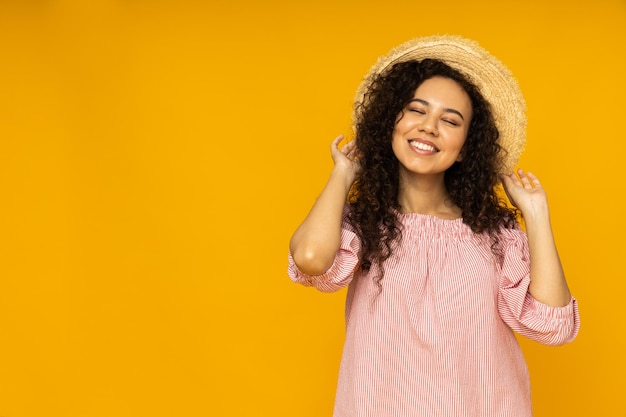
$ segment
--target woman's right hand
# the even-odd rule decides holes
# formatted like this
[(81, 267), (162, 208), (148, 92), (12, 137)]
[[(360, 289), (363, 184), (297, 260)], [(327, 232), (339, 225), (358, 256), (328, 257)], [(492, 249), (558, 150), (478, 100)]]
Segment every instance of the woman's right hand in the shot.
[(339, 149), (339, 144), (343, 139), (345, 135), (340, 135), (335, 138), (331, 144), (331, 155), (336, 169), (339, 169), (345, 172), (349, 179), (350, 183), (354, 182), (360, 171), (360, 163), (359, 163), (356, 145), (356, 141), (352, 140), (340, 148)]

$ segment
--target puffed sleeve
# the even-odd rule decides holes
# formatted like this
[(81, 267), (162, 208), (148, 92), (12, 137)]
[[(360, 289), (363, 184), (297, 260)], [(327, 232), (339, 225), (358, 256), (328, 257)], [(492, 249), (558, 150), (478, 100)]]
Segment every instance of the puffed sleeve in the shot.
[(340, 246), (335, 256), (333, 263), (329, 269), (323, 274), (315, 276), (305, 274), (297, 268), (290, 252), (288, 258), (288, 276), (295, 282), (307, 286), (312, 286), (323, 292), (332, 292), (337, 291), (346, 286), (351, 282), (356, 268), (359, 263), (358, 256), (361, 247), (360, 240), (347, 224), (345, 212), (342, 227), (340, 241)]
[(498, 308), (501, 318), (515, 331), (524, 336), (546, 345), (561, 345), (573, 341), (578, 334), (580, 323), (577, 301), (573, 297), (566, 306), (558, 307), (550, 306), (540, 302), (533, 297), (528, 290), (530, 283), (530, 261), (527, 236), (521, 229), (508, 229), (503, 231), (502, 240), (504, 248), (504, 253), (498, 297)]

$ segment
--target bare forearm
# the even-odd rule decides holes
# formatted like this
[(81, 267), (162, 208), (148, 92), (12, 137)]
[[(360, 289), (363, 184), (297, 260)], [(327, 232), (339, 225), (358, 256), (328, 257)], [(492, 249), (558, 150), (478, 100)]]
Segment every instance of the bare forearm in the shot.
[(529, 240), (530, 260), (530, 292), (533, 297), (542, 303), (553, 306), (565, 306), (570, 302), (571, 296), (556, 246), (547, 209), (524, 217)]
[(570, 302), (571, 298), (557, 250), (551, 226), (548, 204), (546, 194), (541, 184), (536, 176), (530, 172), (526, 173), (523, 169), (518, 169), (517, 174), (512, 172), (501, 177), (507, 194), (514, 205), (519, 208), (525, 221), (529, 244), (530, 258), (530, 284), (529, 291), (534, 298), (543, 303), (552, 306), (565, 306)]
[(347, 196), (355, 176), (350, 172), (340, 167), (335, 167), (331, 173), (329, 180), (308, 215), (292, 236), (290, 243), (290, 250), (295, 263), (301, 271), (309, 275), (319, 275), (327, 271), (331, 266), (340, 244), (341, 225), (343, 210)]

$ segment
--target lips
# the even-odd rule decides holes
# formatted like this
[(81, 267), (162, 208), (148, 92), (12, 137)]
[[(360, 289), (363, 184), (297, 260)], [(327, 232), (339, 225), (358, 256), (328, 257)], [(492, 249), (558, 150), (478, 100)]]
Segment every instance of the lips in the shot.
[(409, 143), (412, 147), (416, 149), (421, 151), (430, 152), (434, 153), (439, 152), (439, 149), (437, 148), (431, 143), (423, 141), (414, 140), (410, 140)]

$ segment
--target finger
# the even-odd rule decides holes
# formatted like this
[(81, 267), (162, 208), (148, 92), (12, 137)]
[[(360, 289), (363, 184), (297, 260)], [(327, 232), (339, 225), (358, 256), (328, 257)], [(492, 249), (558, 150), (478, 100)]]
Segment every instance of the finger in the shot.
[(504, 191), (506, 196), (510, 202), (514, 204), (513, 198), (512, 197), (510, 193), (515, 187), (519, 186), (519, 184), (515, 184), (515, 181), (517, 181), (517, 176), (513, 173), (509, 173), (511, 174), (503, 174), (501, 175), (501, 179)]
[(355, 141), (353, 141), (349, 143), (344, 147), (349, 151), (345, 154), (348, 159), (355, 162), (358, 157), (359, 152)]
[(345, 135), (341, 134), (335, 138), (332, 142), (331, 145), (331, 149), (338, 149), (338, 146), (341, 141), (342, 139), (343, 141), (344, 136)]
[(532, 188), (532, 184), (531, 184), (530, 180), (527, 175), (523, 169), (518, 169), (518, 174), (520, 178), (521, 182), (525, 188)]
[(347, 153), (348, 152), (352, 151), (355, 147), (355, 141), (351, 141), (343, 145), (342, 149), (345, 149)]
[(353, 160), (356, 158), (357, 151), (356, 142), (353, 140), (345, 145), (342, 149), (342, 150), (348, 159)]
[(518, 177), (514, 172), (511, 172), (507, 174), (504, 174), (501, 176), (503, 183), (506, 187), (520, 186), (522, 185)]
[(528, 176), (536, 188), (541, 186), (541, 184), (539, 180), (533, 173), (529, 172), (528, 171)]

